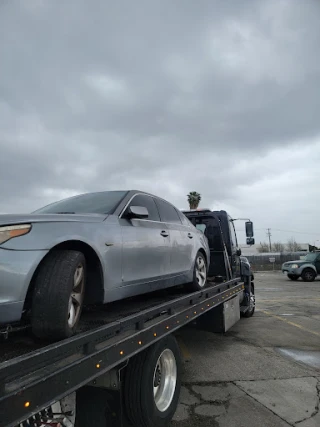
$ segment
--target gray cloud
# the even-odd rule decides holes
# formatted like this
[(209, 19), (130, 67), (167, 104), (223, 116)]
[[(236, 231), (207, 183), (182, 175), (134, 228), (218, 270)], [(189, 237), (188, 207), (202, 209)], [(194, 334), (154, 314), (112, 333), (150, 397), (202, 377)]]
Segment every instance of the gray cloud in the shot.
[[(320, 60), (317, 54), (320, 42), (320, 2), (291, 0), (222, 2), (209, 0), (197, 4), (191, 1), (156, 1), (123, 2), (71, 0), (62, 3), (46, 0), (28, 2), (16, 0), (0, 4), (0, 177), (1, 211), (29, 211), (53, 200), (79, 192), (120, 188), (141, 188), (163, 196), (181, 207), (185, 206), (185, 194), (192, 190), (201, 191), (206, 206), (229, 206), (233, 211), (256, 217), (260, 227), (285, 228), (285, 218), (294, 216), (294, 228), (308, 233), (319, 228), (319, 208), (314, 211), (313, 201), (317, 194), (318, 166), (320, 125)], [(291, 184), (300, 189), (301, 177), (309, 176), (310, 201), (297, 209), (295, 197), (286, 200), (287, 183), (284, 179), (285, 172), (292, 173)], [(303, 154), (300, 147), (314, 147), (312, 154), (301, 165), (298, 158), (288, 161), (293, 152)], [(281, 205), (281, 214), (270, 207)], [(303, 220), (312, 208), (308, 224)], [(278, 238), (285, 239), (288, 234), (280, 233)], [(259, 200), (259, 207), (253, 198), (254, 193)]]

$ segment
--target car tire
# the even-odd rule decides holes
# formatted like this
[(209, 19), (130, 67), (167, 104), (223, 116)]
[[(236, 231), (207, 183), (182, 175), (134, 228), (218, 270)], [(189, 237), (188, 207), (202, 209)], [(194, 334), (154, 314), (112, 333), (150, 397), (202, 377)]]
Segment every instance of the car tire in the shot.
[(86, 261), (84, 256), (81, 252), (72, 250), (55, 250), (50, 252), (40, 265), (36, 274), (32, 300), (31, 315), (31, 325), (33, 334), (39, 338), (54, 341), (68, 338), (74, 334), (78, 325), (83, 305), (86, 280)]
[(316, 277), (316, 273), (311, 268), (307, 268), (303, 270), (301, 276), (304, 282), (310, 282), (314, 281)]
[(299, 276), (288, 274), (288, 278), (293, 281), (297, 281), (299, 278)]
[(124, 384), (124, 403), (127, 416), (132, 425), (143, 427), (164, 427), (168, 426), (177, 408), (181, 386), (181, 371), (182, 367), (180, 350), (176, 340), (172, 335), (169, 335), (147, 349), (140, 353), (130, 360), (125, 373)]
[(187, 284), (187, 288), (189, 292), (198, 291), (204, 289), (206, 285), (207, 281), (207, 264), (206, 259), (204, 255), (200, 250), (197, 254), (194, 265), (193, 277), (193, 281), (192, 282)]

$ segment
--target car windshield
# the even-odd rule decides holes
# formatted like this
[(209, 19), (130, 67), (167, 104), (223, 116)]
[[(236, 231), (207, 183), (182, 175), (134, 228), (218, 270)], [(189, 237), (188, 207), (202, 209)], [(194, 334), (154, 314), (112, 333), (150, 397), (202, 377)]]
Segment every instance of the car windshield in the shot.
[(310, 253), (306, 255), (304, 259), (306, 261), (312, 262), (315, 261), (316, 257), (317, 259), (318, 253)]
[(81, 214), (85, 213), (98, 214), (107, 214), (112, 213), (117, 206), (126, 195), (128, 191), (108, 191), (104, 192), (100, 192), (84, 194), (76, 196), (53, 203), (35, 211), (34, 213), (45, 214), (49, 213), (56, 214), (60, 213), (73, 214)]

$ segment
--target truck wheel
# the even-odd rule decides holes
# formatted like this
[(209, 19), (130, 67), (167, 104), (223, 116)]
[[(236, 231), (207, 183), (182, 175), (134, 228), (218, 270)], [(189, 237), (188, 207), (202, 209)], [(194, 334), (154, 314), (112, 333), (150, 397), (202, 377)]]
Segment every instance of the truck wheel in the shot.
[(173, 336), (169, 335), (139, 354), (129, 361), (124, 382), (124, 401), (127, 415), (132, 424), (138, 427), (163, 427), (168, 426), (177, 408), (181, 385), (181, 359), (180, 350), (176, 340)]
[(206, 286), (207, 278), (207, 265), (205, 257), (202, 252), (199, 251), (197, 254), (194, 266), (193, 278), (192, 282), (187, 284), (187, 289), (192, 292), (201, 290)]
[(250, 297), (249, 307), (248, 310), (243, 313), (242, 316), (246, 318), (252, 317), (255, 311), (255, 299), (254, 288), (253, 284), (251, 284), (251, 288)]
[(316, 273), (311, 268), (308, 268), (304, 269), (301, 275), (302, 279), (306, 282), (310, 282), (314, 281), (316, 277)]
[(40, 265), (35, 278), (35, 284), (33, 295), (31, 314), (31, 323), (33, 334), (39, 338), (43, 338), (51, 340), (59, 340), (67, 338), (74, 334), (78, 325), (83, 305), (86, 277), (86, 263), (84, 255), (80, 252), (71, 250), (57, 250), (48, 254), (48, 255)]
[(291, 280), (295, 281), (299, 279), (299, 276), (288, 274), (288, 278)]

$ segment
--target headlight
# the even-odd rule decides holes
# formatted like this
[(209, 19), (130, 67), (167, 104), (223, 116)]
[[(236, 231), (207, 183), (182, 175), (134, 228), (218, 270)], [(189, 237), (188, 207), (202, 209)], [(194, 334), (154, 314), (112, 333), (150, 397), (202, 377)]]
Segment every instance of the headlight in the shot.
[(0, 244), (1, 244), (13, 238), (21, 236), (27, 234), (30, 230), (32, 225), (28, 224), (20, 224), (22, 225), (17, 225), (0, 227)]
[(290, 268), (294, 269), (299, 268), (298, 264), (294, 264), (290, 265)]

